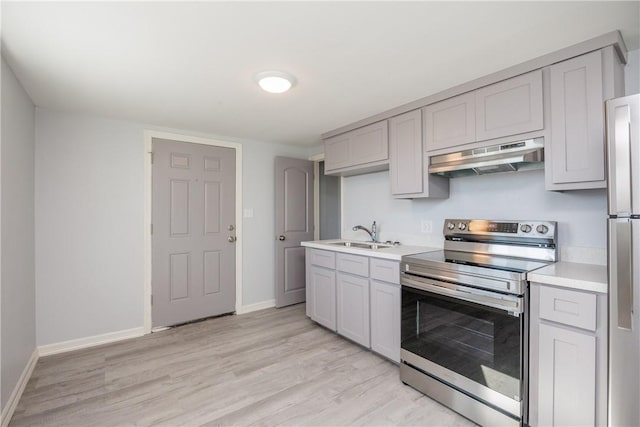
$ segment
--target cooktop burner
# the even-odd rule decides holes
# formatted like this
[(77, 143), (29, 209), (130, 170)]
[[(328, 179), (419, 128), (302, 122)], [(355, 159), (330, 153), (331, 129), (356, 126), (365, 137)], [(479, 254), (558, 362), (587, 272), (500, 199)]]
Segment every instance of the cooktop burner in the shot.
[(446, 264), (455, 264), (478, 268), (496, 270), (517, 273), (526, 273), (545, 266), (549, 264), (549, 262), (540, 261), (528, 259), (499, 256), (476, 253), (447, 250), (428, 252), (406, 256), (402, 259), (407, 262), (428, 263), (435, 264), (439, 263)]
[(514, 221), (492, 220), (449, 219), (444, 221), (444, 250), (410, 255), (402, 257), (402, 274), (406, 282), (418, 280), (422, 277), (448, 283), (459, 283), (477, 288), (519, 295), (524, 295), (527, 284), (527, 273), (548, 265), (557, 260), (557, 223), (552, 221)]

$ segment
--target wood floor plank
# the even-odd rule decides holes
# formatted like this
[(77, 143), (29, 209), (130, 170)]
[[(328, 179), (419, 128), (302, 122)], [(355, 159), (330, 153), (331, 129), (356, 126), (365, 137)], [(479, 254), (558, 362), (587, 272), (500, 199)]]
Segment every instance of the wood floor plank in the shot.
[(239, 316), (226, 316), (187, 325), (116, 343), (41, 358), (38, 363), (14, 414), (10, 426), (245, 426), (325, 426), (362, 425), (473, 426), (471, 422), (400, 382), (396, 365), (314, 323), (306, 318), (304, 304), (280, 309), (270, 309)]

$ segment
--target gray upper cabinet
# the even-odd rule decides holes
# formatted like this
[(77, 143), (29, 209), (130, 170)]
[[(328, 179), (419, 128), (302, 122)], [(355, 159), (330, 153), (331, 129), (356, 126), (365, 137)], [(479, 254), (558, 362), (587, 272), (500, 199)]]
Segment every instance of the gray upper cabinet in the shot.
[(542, 70), (538, 70), (509, 79), (457, 96), (429, 105), (422, 109), (425, 123), (424, 150), (428, 152), (447, 149), (470, 143), (513, 136), (543, 130), (544, 124)]
[(345, 134), (341, 135), (325, 140), (324, 144), (325, 162), (325, 172), (334, 170), (338, 170), (352, 166), (350, 155), (350, 146), (351, 136), (350, 132)]
[(389, 119), (389, 141), (390, 161), (389, 166), (392, 196), (396, 198), (416, 198), (425, 197), (444, 198), (448, 197), (449, 184), (448, 179), (437, 176), (431, 176), (425, 171), (428, 158), (423, 158), (422, 138), (423, 134), (422, 117), (420, 109), (409, 112)]
[(350, 175), (387, 169), (389, 161), (388, 142), (388, 122), (385, 120), (324, 140), (325, 166), (325, 173), (329, 175)]
[(447, 99), (443, 101), (432, 104), (424, 108), (423, 112), (425, 128), (424, 138), (425, 146), (425, 151), (438, 150), (474, 142), (476, 138), (475, 107), (475, 92), (470, 92)]
[[(428, 174), (429, 156), (445, 154), (462, 150), (473, 150), (488, 145), (509, 144), (520, 140), (543, 137), (545, 142), (545, 184), (547, 190), (563, 191), (606, 187), (605, 156), (604, 101), (624, 95), (624, 64), (626, 60), (626, 48), (619, 32), (613, 32), (528, 61), (395, 108), (325, 134), (325, 174), (346, 176), (389, 169), (392, 195), (396, 198), (448, 197), (448, 181), (438, 181)], [(422, 159), (417, 154), (420, 148), (419, 134), (422, 134)], [(418, 116), (418, 108), (422, 113), (422, 121)]]
[(525, 133), (543, 129), (543, 102), (542, 71), (538, 70), (519, 76), (479, 89), (475, 91), (476, 135), (476, 140), (481, 141)]
[(574, 58), (554, 65), (550, 67), (550, 137), (546, 145), (546, 189), (551, 190), (606, 188), (605, 163), (604, 100), (622, 95), (620, 80), (621, 66), (611, 47)]

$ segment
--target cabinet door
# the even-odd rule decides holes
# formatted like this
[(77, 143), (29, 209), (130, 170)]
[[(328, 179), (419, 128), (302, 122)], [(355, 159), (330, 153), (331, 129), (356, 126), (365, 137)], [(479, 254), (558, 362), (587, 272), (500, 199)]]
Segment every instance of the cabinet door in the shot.
[(546, 324), (539, 324), (539, 359), (538, 380), (539, 384), (538, 393), (538, 420), (540, 426), (595, 426), (596, 372), (596, 339), (593, 335), (574, 331)]
[(481, 141), (529, 132), (543, 129), (543, 102), (542, 71), (539, 70), (516, 77), (479, 89), (475, 91), (476, 101), (476, 140)]
[(309, 273), (309, 283), (312, 294), (311, 302), (312, 306), (310, 317), (315, 321), (324, 326), (334, 331), (336, 330), (336, 278), (335, 271), (311, 265)]
[(391, 189), (392, 195), (414, 193), (421, 193), (423, 189), (423, 169), (422, 146), (422, 119), (420, 110), (415, 110), (392, 118), (389, 122), (390, 127), (389, 134), (390, 162), (389, 167), (390, 173)]
[(351, 165), (357, 165), (386, 160), (389, 158), (388, 151), (388, 122), (386, 120), (351, 131), (350, 150), (350, 161)]
[(475, 106), (475, 96), (474, 92), (470, 92), (429, 105), (423, 109), (424, 123), (424, 150), (429, 151), (447, 148), (474, 142), (476, 139)]
[(338, 323), (337, 332), (342, 335), (366, 347), (370, 346), (369, 327), (369, 280), (366, 278), (354, 276), (347, 274), (337, 273), (337, 321)]
[(401, 286), (372, 280), (370, 281), (371, 303), (371, 348), (378, 353), (398, 363), (400, 362), (400, 325), (401, 319), (400, 310), (401, 304), (400, 287)]
[(327, 172), (351, 166), (351, 162), (349, 154), (350, 133), (340, 135), (324, 140), (325, 170)]
[(557, 184), (598, 181), (605, 187), (605, 171), (604, 152), (605, 152), (602, 56), (601, 51), (597, 51), (554, 65), (550, 67), (551, 133), (550, 141), (552, 161), (552, 183)]

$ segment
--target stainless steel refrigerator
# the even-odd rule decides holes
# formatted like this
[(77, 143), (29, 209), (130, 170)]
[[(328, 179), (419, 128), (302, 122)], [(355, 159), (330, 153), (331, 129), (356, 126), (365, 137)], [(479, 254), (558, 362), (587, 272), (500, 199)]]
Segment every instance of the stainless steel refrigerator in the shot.
[(609, 292), (609, 345), (608, 410), (609, 426), (640, 426), (640, 154), (640, 94), (610, 100), (606, 102), (608, 165), (608, 257)]

